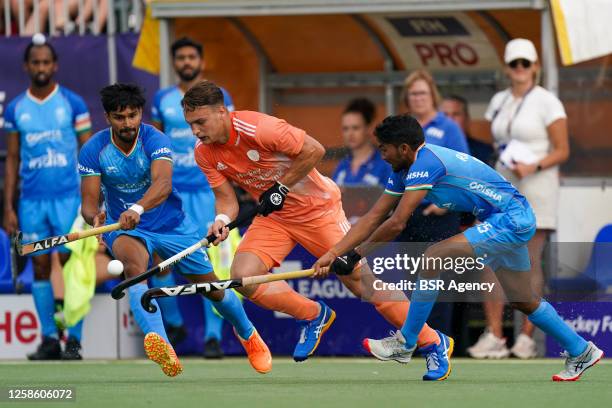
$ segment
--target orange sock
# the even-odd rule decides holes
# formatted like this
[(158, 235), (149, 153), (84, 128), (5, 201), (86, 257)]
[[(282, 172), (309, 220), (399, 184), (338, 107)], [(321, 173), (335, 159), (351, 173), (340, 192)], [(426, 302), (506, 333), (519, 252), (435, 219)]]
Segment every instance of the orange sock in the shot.
[(277, 281), (264, 284), (260, 284), (250, 300), (259, 306), (271, 310), (286, 313), (299, 320), (313, 320), (319, 315), (319, 304), (299, 294), (294, 290), (284, 281)]
[[(390, 323), (398, 329), (402, 327), (408, 314), (410, 302), (406, 301), (399, 302), (395, 301), (388, 301), (384, 302), (377, 302), (373, 303), (378, 312)], [(423, 347), (434, 343), (436, 344), (440, 344), (440, 339), (436, 331), (431, 328), (426, 322), (421, 330), (417, 339), (417, 347)]]

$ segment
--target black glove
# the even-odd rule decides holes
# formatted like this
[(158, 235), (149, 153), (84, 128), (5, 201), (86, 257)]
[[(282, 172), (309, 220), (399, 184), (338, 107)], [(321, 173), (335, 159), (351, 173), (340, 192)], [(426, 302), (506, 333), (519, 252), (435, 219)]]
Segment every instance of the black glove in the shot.
[(284, 204), (285, 199), (290, 189), (277, 181), (272, 187), (264, 192), (260, 197), (258, 211), (261, 215), (266, 216), (275, 211), (278, 211), (282, 209)]
[(338, 257), (334, 260), (330, 266), (330, 271), (338, 275), (350, 275), (355, 267), (362, 257), (362, 256), (353, 249), (344, 255)]

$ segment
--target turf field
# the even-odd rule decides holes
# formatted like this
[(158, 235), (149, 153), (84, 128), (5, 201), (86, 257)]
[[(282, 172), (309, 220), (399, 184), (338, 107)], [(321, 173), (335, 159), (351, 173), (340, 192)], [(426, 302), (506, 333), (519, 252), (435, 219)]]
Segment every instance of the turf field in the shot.
[(173, 408), (196, 407), (351, 407), (383, 408), (387, 406), (410, 407), (522, 407), (589, 407), (608, 406), (612, 401), (612, 361), (603, 361), (587, 372), (579, 383), (552, 383), (549, 377), (561, 367), (561, 360), (503, 361), (478, 361), (463, 359), (454, 360), (453, 374), (448, 380), (440, 383), (424, 383), (420, 380), (425, 364), (421, 359), (406, 365), (380, 362), (365, 358), (345, 359), (317, 358), (299, 365), (288, 359), (275, 358), (273, 372), (263, 377), (252, 371), (246, 360), (235, 358), (214, 362), (197, 359), (184, 359), (185, 372), (175, 379), (166, 378), (157, 366), (148, 361), (91, 361), (71, 363), (0, 363), (0, 388), (12, 386), (68, 386), (76, 388), (76, 403), (0, 403), (0, 406), (46, 406), (134, 408), (155, 406)]

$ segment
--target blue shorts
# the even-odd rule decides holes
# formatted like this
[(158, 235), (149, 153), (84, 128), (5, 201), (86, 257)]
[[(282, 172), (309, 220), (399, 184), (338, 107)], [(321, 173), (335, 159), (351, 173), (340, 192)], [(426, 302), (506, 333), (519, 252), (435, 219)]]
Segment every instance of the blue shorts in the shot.
[[(19, 200), (18, 216), (20, 228), (23, 233), (23, 242), (30, 242), (40, 240), (48, 237), (67, 234), (70, 230), (78, 214), (80, 203), (80, 195), (76, 195), (66, 197), (51, 199), (23, 199)], [(37, 252), (37, 254), (42, 254), (57, 250), (55, 251), (66, 253), (71, 252), (63, 245), (58, 247)]]
[(526, 200), (523, 204), (518, 204), (506, 212), (493, 214), (480, 223), (468, 229), (463, 233), (474, 250), (475, 256), (484, 258), (484, 263), (495, 271), (501, 268), (516, 271), (529, 271), (531, 268), (527, 244), (536, 231), (535, 215)]
[(183, 204), (183, 211), (190, 216), (193, 221), (197, 224), (200, 230), (201, 238), (205, 236), (208, 230), (208, 227), (214, 222), (215, 214), (215, 197), (213, 191), (209, 189), (181, 192), (179, 190), (179, 195)]
[[(149, 255), (149, 267), (152, 267), (152, 254), (156, 253), (163, 259), (167, 259), (191, 246), (200, 240), (199, 230), (195, 223), (193, 223), (187, 214), (185, 218), (178, 226), (171, 230), (151, 232), (146, 230), (137, 228), (129, 231), (119, 230), (104, 234), (103, 236), (108, 248), (112, 249), (114, 241), (121, 235), (126, 235), (134, 237), (138, 239), (145, 245)], [(183, 274), (203, 275), (214, 271), (204, 248), (201, 248), (196, 251), (173, 266), (179, 272)], [(111, 220), (107, 220), (108, 225), (116, 221)]]

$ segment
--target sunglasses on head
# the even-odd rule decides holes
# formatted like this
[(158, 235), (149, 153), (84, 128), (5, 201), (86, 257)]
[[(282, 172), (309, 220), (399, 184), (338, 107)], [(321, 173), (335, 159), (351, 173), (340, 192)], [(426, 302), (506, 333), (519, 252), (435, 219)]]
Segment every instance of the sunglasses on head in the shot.
[(510, 68), (515, 69), (520, 65), (524, 68), (526, 69), (531, 67), (532, 63), (532, 62), (526, 59), (517, 59), (512, 61), (508, 64)]

